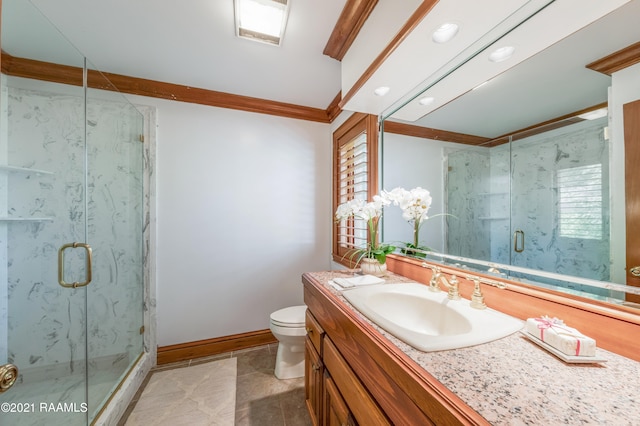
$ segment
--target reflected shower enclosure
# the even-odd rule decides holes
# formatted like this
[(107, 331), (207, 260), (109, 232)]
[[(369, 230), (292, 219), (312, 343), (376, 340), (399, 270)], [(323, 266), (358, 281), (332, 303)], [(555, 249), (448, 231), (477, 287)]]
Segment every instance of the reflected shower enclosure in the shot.
[[(456, 218), (447, 218), (446, 227), (447, 253), (458, 256), (587, 278), (606, 281), (610, 280), (609, 189), (609, 144), (605, 138), (607, 122), (606, 118), (580, 121), (562, 127), (528, 136), (513, 135), (507, 143), (491, 147), (478, 147), (446, 153), (445, 182), (446, 211), (455, 212)], [(588, 288), (591, 293), (598, 289)]]

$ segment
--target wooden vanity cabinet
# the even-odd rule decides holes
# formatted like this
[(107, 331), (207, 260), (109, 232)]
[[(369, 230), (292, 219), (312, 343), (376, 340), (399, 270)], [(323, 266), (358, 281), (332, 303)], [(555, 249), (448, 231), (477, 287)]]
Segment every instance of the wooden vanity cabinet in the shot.
[(305, 394), (306, 404), (313, 424), (325, 426), (370, 425), (390, 425), (389, 421), (348, 365), (335, 346), (327, 336), (313, 315), (307, 310), (306, 320), (307, 337), (305, 341)]
[(364, 426), (389, 425), (488, 425), (488, 422), (382, 336), (373, 327), (362, 321), (356, 313), (310, 274), (303, 274), (304, 300), (307, 307), (307, 375), (305, 380), (308, 409), (314, 425), (349, 425), (358, 424)]
[(357, 425), (350, 412), (348, 407), (345, 402), (331, 377), (326, 373), (324, 383), (324, 410), (323, 419), (326, 421), (323, 423), (327, 426), (353, 426)]
[(321, 328), (307, 310), (305, 319), (307, 334), (305, 341), (305, 401), (311, 420), (314, 425), (322, 425), (324, 391), (324, 367), (321, 357), (322, 342), (324, 334)]

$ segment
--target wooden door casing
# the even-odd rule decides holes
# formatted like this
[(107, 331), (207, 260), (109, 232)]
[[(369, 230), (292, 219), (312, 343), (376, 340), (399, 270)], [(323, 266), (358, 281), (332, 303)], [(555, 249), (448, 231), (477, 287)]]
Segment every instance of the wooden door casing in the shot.
[[(640, 277), (636, 277), (631, 274), (631, 269), (640, 265), (640, 240), (636, 233), (640, 228), (640, 104), (640, 99), (623, 105), (624, 129), (625, 163), (626, 237), (626, 278), (627, 284), (640, 287)], [(626, 300), (631, 302), (640, 303), (640, 296), (627, 294)]]

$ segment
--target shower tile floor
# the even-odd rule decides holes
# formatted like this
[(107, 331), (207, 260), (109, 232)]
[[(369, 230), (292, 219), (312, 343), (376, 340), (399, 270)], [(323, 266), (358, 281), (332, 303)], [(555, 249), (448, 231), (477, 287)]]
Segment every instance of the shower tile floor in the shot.
[[(156, 372), (188, 367), (226, 358), (237, 358), (235, 425), (240, 426), (306, 426), (312, 424), (307, 412), (304, 399), (304, 378), (285, 380), (279, 380), (273, 375), (274, 370), (277, 344), (272, 344), (259, 347), (164, 365), (154, 368), (140, 388), (120, 422), (119, 426), (131, 426), (127, 421), (152, 375)], [(190, 422), (189, 426), (208, 426), (209, 423), (196, 423)]]
[[(71, 374), (66, 374), (34, 380), (29, 380), (25, 383), (19, 382), (14, 385), (2, 402), (25, 404), (33, 404), (31, 412), (17, 413), (0, 413), (0, 425), (13, 426), (47, 426), (51, 425), (80, 426), (87, 424), (87, 415), (81, 404), (85, 401), (87, 396), (85, 371), (82, 369)], [(89, 377), (88, 400), (88, 407), (101, 407), (113, 390), (114, 384), (119, 382), (124, 374), (121, 367), (116, 368), (93, 371)], [(59, 403), (66, 403), (70, 408), (71, 412), (56, 412)], [(92, 418), (95, 413), (91, 413)]]

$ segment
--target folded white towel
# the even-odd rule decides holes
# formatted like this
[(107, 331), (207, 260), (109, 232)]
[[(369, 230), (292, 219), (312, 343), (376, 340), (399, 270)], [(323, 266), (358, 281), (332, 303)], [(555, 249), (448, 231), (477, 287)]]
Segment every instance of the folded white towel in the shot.
[(349, 278), (334, 278), (333, 282), (343, 288), (351, 288), (357, 286), (366, 285), (381, 284), (385, 282), (385, 280), (381, 278), (370, 275), (364, 275), (360, 276), (356, 276)]

